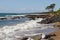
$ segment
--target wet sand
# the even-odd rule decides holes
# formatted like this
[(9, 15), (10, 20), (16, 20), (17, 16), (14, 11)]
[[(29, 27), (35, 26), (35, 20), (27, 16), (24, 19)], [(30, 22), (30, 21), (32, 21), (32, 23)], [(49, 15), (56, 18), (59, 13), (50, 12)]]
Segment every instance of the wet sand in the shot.
[(50, 38), (53, 38), (55, 40), (60, 40), (60, 29), (56, 30), (56, 31), (51, 33), (51, 34), (55, 34), (57, 36), (53, 36)]

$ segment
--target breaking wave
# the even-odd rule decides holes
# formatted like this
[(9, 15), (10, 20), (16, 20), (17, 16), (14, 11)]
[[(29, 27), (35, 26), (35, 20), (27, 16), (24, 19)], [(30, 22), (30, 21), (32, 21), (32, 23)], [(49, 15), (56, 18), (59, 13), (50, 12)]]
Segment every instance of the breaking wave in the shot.
[(39, 22), (44, 19), (40, 18), (39, 18), (35, 20), (25, 21), (24, 23), (20, 23), (12, 26), (11, 24), (10, 26), (6, 25), (2, 28), (0, 28), (0, 40), (20, 40), (20, 38), (26, 36), (28, 34), (35, 34), (36, 31), (34, 33), (34, 30), (41, 30), (48, 28), (53, 28), (48, 25), (49, 26), (45, 26), (47, 25), (36, 23)]

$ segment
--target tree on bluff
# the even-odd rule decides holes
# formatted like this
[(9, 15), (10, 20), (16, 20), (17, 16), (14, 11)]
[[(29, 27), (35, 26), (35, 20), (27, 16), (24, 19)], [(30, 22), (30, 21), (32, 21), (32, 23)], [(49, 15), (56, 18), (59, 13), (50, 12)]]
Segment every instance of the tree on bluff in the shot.
[(50, 11), (51, 12), (55, 11), (54, 10), (55, 4), (50, 4), (50, 5), (45, 8), (45, 9)]

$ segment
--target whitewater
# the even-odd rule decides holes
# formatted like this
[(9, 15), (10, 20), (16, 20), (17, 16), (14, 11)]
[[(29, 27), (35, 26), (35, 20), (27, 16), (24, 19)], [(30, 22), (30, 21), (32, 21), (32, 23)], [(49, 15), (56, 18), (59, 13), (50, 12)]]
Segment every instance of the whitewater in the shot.
[(11, 26), (13, 25), (10, 26), (6, 25), (4, 27), (0, 28), (0, 40), (20, 40), (22, 37), (35, 35), (37, 34), (40, 34), (40, 32), (38, 33), (38, 31), (49, 28), (53, 28), (53, 27), (52, 23), (51, 25), (44, 24), (46, 25), (42, 24), (36, 23), (39, 22), (44, 19), (40, 18), (36, 18), (35, 20), (31, 20), (23, 22), (24, 23), (19, 23), (15, 25)]

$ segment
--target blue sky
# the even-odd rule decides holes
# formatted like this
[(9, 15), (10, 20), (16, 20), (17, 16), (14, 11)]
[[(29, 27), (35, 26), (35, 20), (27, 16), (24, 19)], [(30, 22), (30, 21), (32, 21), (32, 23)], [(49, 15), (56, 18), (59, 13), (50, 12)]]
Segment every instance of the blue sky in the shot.
[(60, 8), (60, 0), (0, 0), (0, 13), (3, 13), (1, 12), (6, 13), (20, 13), (33, 12), (38, 12), (47, 11), (45, 10), (46, 6), (47, 6), (53, 3), (57, 4), (56, 5), (54, 10), (58, 10), (56, 9)]

